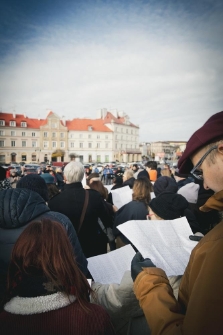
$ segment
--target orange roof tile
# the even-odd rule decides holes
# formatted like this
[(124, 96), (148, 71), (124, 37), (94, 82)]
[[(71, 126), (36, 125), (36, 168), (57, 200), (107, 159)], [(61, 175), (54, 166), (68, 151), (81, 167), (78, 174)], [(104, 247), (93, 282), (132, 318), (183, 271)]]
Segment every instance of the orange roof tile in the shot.
[(66, 121), (66, 125), (68, 128), (68, 130), (73, 130), (86, 131), (90, 130), (87, 128), (90, 126), (92, 127), (92, 131), (111, 132), (113, 131), (104, 125), (104, 120), (100, 119), (94, 119), (96, 120), (90, 119), (74, 119), (70, 121)]
[(0, 120), (5, 120), (5, 126), (9, 126), (9, 122), (11, 121), (15, 121), (16, 123), (16, 127), (20, 127), (21, 126), (21, 122), (25, 122), (27, 123), (27, 127), (25, 128), (32, 128), (37, 129), (41, 126), (47, 123), (47, 120), (39, 119), (34, 119), (23, 116), (25, 115), (20, 114), (4, 113), (0, 113)]

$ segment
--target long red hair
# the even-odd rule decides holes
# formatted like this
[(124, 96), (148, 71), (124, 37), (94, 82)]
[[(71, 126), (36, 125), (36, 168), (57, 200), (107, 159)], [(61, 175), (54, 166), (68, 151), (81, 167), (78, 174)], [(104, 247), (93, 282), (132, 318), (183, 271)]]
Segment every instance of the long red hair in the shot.
[(60, 223), (43, 218), (43, 219), (30, 223), (20, 236), (14, 246), (8, 271), (7, 290), (7, 296), (6, 300), (8, 300), (12, 297), (13, 287), (14, 278), (19, 272), (29, 274), (41, 273), (44, 276), (60, 291), (64, 291), (67, 295), (74, 294), (82, 307), (86, 310), (86, 305), (89, 300), (89, 295), (92, 291), (87, 280), (77, 265), (71, 244), (67, 236), (65, 229)]

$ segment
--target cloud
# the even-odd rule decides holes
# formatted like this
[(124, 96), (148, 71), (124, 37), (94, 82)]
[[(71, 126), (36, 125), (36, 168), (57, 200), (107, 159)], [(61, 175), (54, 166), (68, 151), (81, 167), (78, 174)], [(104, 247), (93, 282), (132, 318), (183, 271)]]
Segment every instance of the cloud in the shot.
[(128, 8), (122, 6), (110, 7), (104, 2), (98, 1), (95, 7), (80, 6), (78, 14), (71, 10), (63, 23), (61, 19), (44, 28), (35, 23), (31, 29), (37, 31), (31, 37), (15, 45), (16, 54), (11, 52), (2, 61), (0, 67), (0, 107), (5, 111), (10, 111), (15, 104), (17, 113), (26, 113), (29, 117), (45, 116), (48, 108), (68, 118), (81, 117), (96, 117), (96, 110), (104, 107), (122, 109), (129, 115), (132, 122), (140, 125), (140, 136), (142, 141), (165, 140), (186, 140), (196, 128), (202, 125), (208, 117), (222, 109), (223, 100), (222, 95), (223, 88), (222, 79), (223, 72), (221, 39), (222, 27), (220, 23), (221, 11), (202, 12), (194, 21), (190, 12), (181, 7), (176, 14), (172, 15), (173, 3), (166, 8), (140, 2), (140, 7), (133, 1)]

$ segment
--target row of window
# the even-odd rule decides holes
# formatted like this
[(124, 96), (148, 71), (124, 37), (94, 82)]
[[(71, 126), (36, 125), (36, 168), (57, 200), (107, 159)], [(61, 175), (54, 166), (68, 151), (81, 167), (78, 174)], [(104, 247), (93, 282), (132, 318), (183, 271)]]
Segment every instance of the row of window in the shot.
[[(0, 136), (4, 136), (5, 135), (5, 131), (4, 130), (0, 130)], [(11, 131), (11, 136), (16, 136), (16, 131)], [(28, 134), (26, 132), (22, 132), (22, 137), (24, 137)], [(34, 132), (32, 132), (31, 135), (32, 137), (36, 137), (36, 133)]]
[[(127, 128), (126, 130), (126, 134), (134, 134), (134, 130), (132, 128), (130, 132), (130, 129)], [(118, 132), (120, 128), (116, 127), (115, 130), (117, 132)], [(124, 131), (124, 130), (122, 127), (121, 130), (122, 134)], [(137, 136), (137, 132), (135, 129), (135, 133)]]
[[(16, 127), (16, 121), (10, 121), (9, 124), (9, 126)], [(22, 127), (27, 127), (27, 123), (25, 122), (21, 122), (20, 125)], [(5, 126), (5, 120), (0, 120), (0, 126)]]
[[(57, 137), (57, 133), (56, 132), (52, 132), (51, 134), (52, 138), (56, 138)], [(5, 131), (4, 130), (0, 130), (0, 136), (4, 136), (5, 135)], [(47, 138), (48, 136), (48, 132), (44, 132), (43, 135), (44, 138)], [(11, 131), (11, 136), (16, 136), (16, 131)], [(60, 138), (65, 138), (65, 133), (60, 133)], [(98, 134), (96, 136), (97, 139), (103, 138), (104, 137)], [(32, 137), (36, 137), (36, 132), (32, 132), (31, 135)], [(27, 134), (26, 132), (22, 132), (22, 137), (27, 136)], [(90, 133), (88, 136), (88, 139), (92, 139), (93, 137)], [(79, 134), (79, 138), (84, 138), (83, 134)], [(70, 138), (74, 138), (74, 134), (70, 134)], [(108, 139), (108, 135), (105, 135), (105, 139)]]

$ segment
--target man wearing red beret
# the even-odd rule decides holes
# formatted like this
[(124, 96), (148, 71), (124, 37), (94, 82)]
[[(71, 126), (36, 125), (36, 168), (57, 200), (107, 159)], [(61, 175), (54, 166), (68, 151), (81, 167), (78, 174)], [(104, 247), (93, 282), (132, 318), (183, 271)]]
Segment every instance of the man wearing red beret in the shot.
[[(144, 260), (138, 252), (133, 259), (131, 272), (134, 282), (134, 290), (146, 317), (148, 323), (153, 334), (174, 335), (172, 334), (198, 335), (223, 334), (223, 220), (217, 226), (204, 236), (191, 253), (190, 259), (180, 283), (178, 300), (175, 299), (172, 288), (164, 271), (158, 268), (148, 259)], [(203, 180), (204, 189), (212, 189), (215, 193), (200, 209), (204, 211), (209, 211), (213, 209), (223, 210), (223, 111), (214, 115), (199, 129), (195, 132), (189, 140), (185, 151), (179, 161), (178, 166), (180, 173), (191, 173), (195, 178)]]

